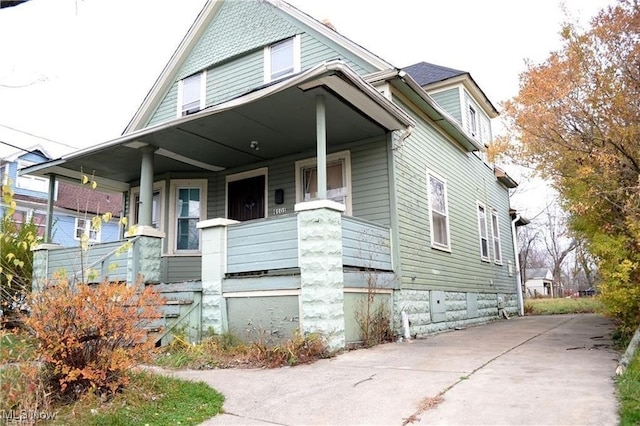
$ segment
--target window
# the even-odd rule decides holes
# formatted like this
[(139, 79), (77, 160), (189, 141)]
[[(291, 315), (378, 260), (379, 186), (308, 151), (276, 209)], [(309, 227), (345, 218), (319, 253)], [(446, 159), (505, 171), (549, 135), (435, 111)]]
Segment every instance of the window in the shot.
[(431, 243), (432, 247), (441, 249), (450, 250), (449, 228), (446, 183), (444, 180), (428, 172), (428, 190), (430, 217), (431, 237)]
[(477, 134), (478, 127), (476, 110), (471, 106), (469, 106), (469, 129), (472, 135), (472, 136), (476, 136)]
[(182, 80), (179, 85), (179, 107), (178, 116), (183, 116), (195, 113), (201, 110), (205, 104), (204, 100), (205, 96), (204, 95), (206, 88), (206, 76), (204, 71), (188, 77)]
[(501, 253), (501, 249), (499, 229), (499, 224), (497, 212), (493, 210), (491, 215), (492, 219), (492, 231), (494, 254), (494, 259), (495, 263), (502, 264)]
[[(48, 193), (49, 187), (49, 179), (35, 176), (27, 175), (22, 175), (19, 171), (16, 183), (17, 188), (40, 192)], [(32, 163), (23, 161), (17, 161), (17, 169), (25, 168), (36, 163)]]
[(92, 225), (92, 219), (75, 218), (75, 231), (74, 238), (77, 240), (81, 240), (84, 235), (88, 235), (88, 242), (100, 242), (100, 229), (95, 229)]
[(43, 237), (45, 232), (46, 226), (46, 214), (38, 213), (33, 210), (22, 210), (16, 209), (13, 214), (12, 218), (16, 225), (19, 230), (23, 224), (28, 223), (32, 221), (36, 228), (37, 234), (39, 237)]
[(264, 59), (265, 67), (264, 74), (265, 82), (269, 82), (300, 71), (300, 37), (296, 36), (279, 42), (266, 47), (264, 53)]
[(487, 228), (487, 219), (486, 210), (484, 206), (479, 203), (477, 207), (478, 224), (480, 243), (480, 247), (481, 259), (484, 261), (489, 261), (489, 244)]
[[(153, 191), (152, 202), (152, 227), (159, 230), (160, 210), (160, 190)], [(139, 223), (139, 215), (140, 195), (138, 192), (135, 196), (134, 207), (134, 223), (137, 224)]]
[[(327, 156), (327, 199), (335, 201), (345, 206), (346, 215), (351, 215), (351, 192), (350, 151), (338, 152)], [(317, 199), (318, 178), (317, 169), (317, 159), (313, 158), (296, 162), (296, 202), (300, 202), (309, 201)]]
[(206, 180), (175, 180), (171, 182), (170, 197), (171, 220), (170, 225), (170, 234), (173, 238), (170, 247), (174, 254), (199, 252), (200, 248), (200, 232), (196, 225), (200, 221), (206, 217)]

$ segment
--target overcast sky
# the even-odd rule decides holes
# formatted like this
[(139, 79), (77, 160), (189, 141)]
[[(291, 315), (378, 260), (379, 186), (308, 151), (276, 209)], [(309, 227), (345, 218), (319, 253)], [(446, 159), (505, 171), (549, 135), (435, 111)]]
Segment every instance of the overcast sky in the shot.
[[(63, 143), (48, 145), (54, 155), (119, 136), (202, 7), (205, 0), (31, 0), (21, 5), (0, 10), (0, 137), (12, 128)], [(519, 73), (523, 71), (525, 58), (539, 63), (560, 46), (559, 30), (566, 17), (563, 4), (569, 16), (584, 22), (613, 0), (408, 0), (291, 0), (290, 3), (320, 20), (328, 19), (340, 32), (398, 67), (425, 61), (469, 72), (496, 106), (517, 93)]]

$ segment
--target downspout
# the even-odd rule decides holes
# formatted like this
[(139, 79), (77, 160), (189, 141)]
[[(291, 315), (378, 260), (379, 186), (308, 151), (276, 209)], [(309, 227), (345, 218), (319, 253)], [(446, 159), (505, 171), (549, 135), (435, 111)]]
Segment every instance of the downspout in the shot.
[(516, 214), (516, 217), (511, 221), (512, 229), (512, 234), (515, 262), (516, 279), (517, 287), (518, 307), (520, 316), (524, 316), (524, 303), (523, 298), (521, 277), (520, 268), (519, 253), (518, 249), (517, 236), (516, 224), (521, 218), (519, 214)]

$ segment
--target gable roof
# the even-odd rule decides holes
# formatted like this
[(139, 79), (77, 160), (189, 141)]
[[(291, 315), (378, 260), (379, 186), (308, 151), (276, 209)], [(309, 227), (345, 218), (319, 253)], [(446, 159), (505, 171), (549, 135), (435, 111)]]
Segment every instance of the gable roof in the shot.
[(498, 110), (468, 72), (429, 63), (425, 62), (421, 62), (405, 67), (402, 69), (407, 73), (422, 87), (431, 90), (461, 82), (465, 87), (477, 100), (490, 118), (496, 118), (499, 114)]
[[(232, 0), (208, 0), (174, 53), (122, 134), (130, 133), (144, 127), (165, 94), (176, 80), (183, 65), (203, 35), (225, 1), (234, 1)], [(394, 67), (376, 55), (314, 18), (282, 0), (265, 0), (265, 3), (274, 7), (306, 26), (328, 38), (369, 63), (374, 67), (380, 70)]]
[(537, 279), (541, 279), (547, 281), (553, 280), (552, 274), (549, 268), (535, 268), (531, 269), (526, 269), (526, 279), (528, 280)]
[(411, 75), (420, 86), (428, 85), (462, 75), (469, 74), (468, 72), (425, 62), (420, 62), (404, 68), (404, 71)]

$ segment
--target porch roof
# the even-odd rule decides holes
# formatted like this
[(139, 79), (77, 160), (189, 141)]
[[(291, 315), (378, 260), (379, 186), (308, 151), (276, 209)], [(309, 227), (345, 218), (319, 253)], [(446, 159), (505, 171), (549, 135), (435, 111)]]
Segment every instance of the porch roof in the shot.
[(289, 78), (247, 93), (229, 101), (212, 106), (190, 115), (124, 135), (120, 137), (64, 156), (60, 158), (22, 169), (21, 173), (43, 176), (53, 174), (63, 179), (80, 180), (82, 173), (93, 174), (99, 186), (104, 189), (124, 191), (140, 176), (141, 153), (139, 148), (150, 146), (155, 149), (154, 174), (173, 172), (219, 171), (229, 168), (314, 150), (316, 146), (316, 94), (324, 95), (326, 106), (327, 143), (329, 147), (383, 135), (389, 131), (405, 129), (415, 125), (413, 119), (387, 99), (341, 61), (329, 61)]

